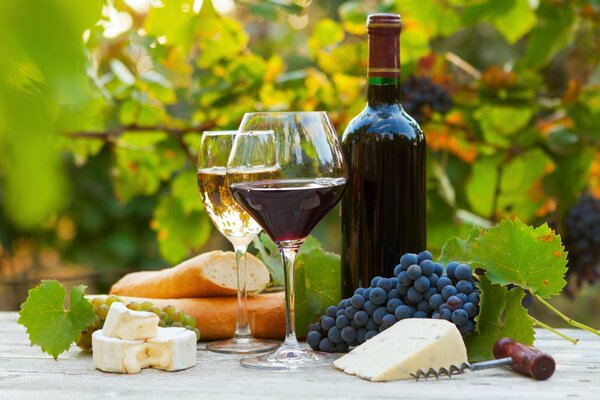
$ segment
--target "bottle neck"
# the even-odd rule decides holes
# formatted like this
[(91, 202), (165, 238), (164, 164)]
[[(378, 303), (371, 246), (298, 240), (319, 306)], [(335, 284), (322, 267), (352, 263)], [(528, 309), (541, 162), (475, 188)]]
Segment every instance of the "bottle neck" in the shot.
[(400, 78), (368, 77), (367, 100), (369, 106), (376, 106), (382, 104), (401, 104), (401, 87)]

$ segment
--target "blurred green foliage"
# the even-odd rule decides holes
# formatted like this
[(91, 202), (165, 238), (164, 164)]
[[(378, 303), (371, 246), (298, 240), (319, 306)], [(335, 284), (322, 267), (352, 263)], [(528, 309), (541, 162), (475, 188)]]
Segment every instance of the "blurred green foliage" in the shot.
[[(561, 230), (560, 217), (584, 189), (600, 195), (600, 94), (598, 78), (600, 4), (595, 0), (496, 0), (274, 1), (240, 1), (224, 15), (215, 10), (230, 2), (179, 0), (152, 2), (117, 0), (102, 2), (28, 1), (0, 4), (0, 146), (0, 173), (2, 208), (0, 239), (7, 249), (15, 238), (26, 234), (42, 238), (57, 236), (64, 256), (97, 266), (138, 268), (158, 261), (155, 242), (166, 262), (175, 263), (200, 250), (215, 231), (202, 208), (195, 187), (195, 158), (202, 130), (236, 129), (244, 112), (259, 110), (327, 110), (339, 134), (365, 104), (367, 50), (365, 20), (368, 12), (400, 12), (405, 26), (401, 37), (403, 76), (427, 76), (450, 91), (455, 105), (445, 116), (431, 112), (423, 126), (428, 142), (428, 246), (435, 251), (452, 235), (466, 236), (471, 224), (488, 225), (513, 214), (530, 223), (552, 219)], [(332, 213), (316, 231), (327, 248), (338, 249), (337, 216)], [(56, 224), (64, 216), (74, 222), (76, 234), (62, 240)], [(80, 179), (99, 180), (102, 192), (89, 195)], [(106, 212), (115, 217), (105, 227)]]

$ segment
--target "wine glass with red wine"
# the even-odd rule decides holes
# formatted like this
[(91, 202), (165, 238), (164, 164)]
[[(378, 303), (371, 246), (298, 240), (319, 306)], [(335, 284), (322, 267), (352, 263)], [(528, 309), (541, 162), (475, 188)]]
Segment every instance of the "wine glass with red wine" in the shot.
[[(302, 349), (295, 335), (294, 289), (294, 259), (299, 248), (315, 226), (338, 202), (343, 192), (347, 177), (347, 172), (338, 138), (325, 112), (266, 112), (261, 113), (247, 113), (244, 117), (233, 144), (227, 167), (227, 176), (231, 191), (237, 203), (253, 217), (279, 248), (284, 266), (286, 310), (286, 337), (282, 346), (272, 353), (256, 357), (243, 358), (240, 362), (243, 366), (255, 368), (287, 370), (294, 370), (331, 365), (332, 355)], [(265, 179), (252, 171), (265, 169), (276, 170), (278, 174)], [(273, 131), (275, 144), (263, 137), (266, 130)]]

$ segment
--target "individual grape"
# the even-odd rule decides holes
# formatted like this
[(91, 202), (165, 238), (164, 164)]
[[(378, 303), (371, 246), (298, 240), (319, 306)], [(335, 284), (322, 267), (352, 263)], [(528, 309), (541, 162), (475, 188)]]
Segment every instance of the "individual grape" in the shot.
[(418, 253), (417, 257), (417, 261), (419, 264), (426, 260), (432, 261), (433, 259), (432, 254), (428, 251), (426, 250), (419, 253)]
[(176, 321), (171, 324), (171, 327), (184, 327), (184, 326), (180, 321)]
[(431, 297), (433, 295), (438, 293), (437, 288), (433, 287), (431, 287), (425, 292), (424, 293), (424, 299), (428, 301)]
[[(153, 303), (149, 301), (143, 301), (141, 304), (141, 310), (147, 311), (148, 310), (152, 307), (153, 307)], [(107, 300), (107, 304), (109, 304), (108, 302), (108, 298)]]
[(434, 319), (441, 319), (441, 313), (437, 311), (436, 311), (432, 313), (431, 318)]
[(400, 273), (402, 270), (402, 266), (403, 265), (399, 264), (395, 266), (394, 271), (394, 273), (393, 271), (395, 277), (398, 277)]
[(439, 311), (441, 311), (445, 309), (449, 309), (448, 304), (444, 302), (444, 303), (441, 304), (439, 308)]
[(354, 320), (354, 319), (350, 321), (350, 326), (354, 328), (355, 329), (359, 329), (361, 326), (358, 325)]
[(472, 278), (472, 271), (471, 267), (467, 264), (459, 264), (456, 268), (454, 274), (457, 280), (468, 280)]
[(474, 331), (474, 323), (470, 320), (469, 320), (463, 325), (458, 327), (459, 331), (462, 335), (465, 335)]
[(422, 293), (418, 291), (413, 287), (409, 287), (407, 294), (407, 300), (413, 303), (416, 304), (424, 298)]
[(172, 314), (171, 319), (175, 322), (180, 322), (182, 321), (184, 317), (184, 313), (180, 311), (176, 311), (176, 312)]
[(307, 335), (306, 340), (310, 347), (314, 350), (318, 350), (320, 341), (322, 340), (322, 337), (320, 333), (315, 331), (309, 331)]
[(462, 308), (467, 312), (469, 318), (474, 318), (477, 314), (478, 310), (476, 305), (474, 303), (468, 302), (464, 304), (463, 304)]
[(386, 307), (389, 313), (394, 313), (396, 308), (404, 303), (399, 299), (392, 299), (388, 301)]
[(104, 304), (104, 299), (100, 297), (96, 297), (92, 299), (91, 302), (94, 307), (94, 309), (97, 309), (100, 305)]
[(381, 324), (384, 329), (386, 329), (390, 327), (398, 321), (395, 316), (394, 314), (386, 314), (382, 319), (382, 324)]
[(333, 318), (336, 317), (336, 316), (338, 309), (337, 307), (332, 305), (333, 306), (329, 306), (326, 311), (326, 315)]
[(355, 341), (357, 334), (357, 332), (353, 327), (349, 326), (345, 326), (341, 331), (341, 337), (343, 341), (349, 344)]
[[(155, 306), (153, 306), (149, 308), (148, 311), (149, 312), (156, 314), (158, 316), (161, 312), (160, 308)], [(184, 323), (183, 322), (183, 320), (184, 316), (183, 316), (180, 322)]]
[(438, 280), (436, 286), (439, 292), (440, 291), (441, 292), (445, 286), (453, 285), (451, 279), (446, 276), (440, 276)]
[(400, 297), (400, 296), (397, 289), (396, 288), (392, 288), (387, 294), (388, 301), (392, 299), (399, 299)]
[(363, 292), (363, 294), (362, 294), (366, 301), (370, 298), (370, 296), (371, 288), (369, 287), (370, 288), (366, 288)]
[(109, 310), (109, 306), (106, 304), (101, 304), (96, 310), (96, 314), (101, 320), (105, 320)]
[(375, 336), (379, 333), (377, 330), (368, 330), (364, 338), (365, 342)]
[(321, 333), (322, 333), (322, 328), (320, 323), (311, 323), (310, 325), (309, 323), (308, 331), (315, 331)]
[(420, 292), (424, 292), (428, 290), (430, 286), (430, 282), (428, 278), (425, 276), (420, 276), (415, 280), (413, 284), (415, 289)]
[(461, 300), (463, 304), (469, 302), (468, 297), (465, 293), (459, 293), (455, 296), (457, 297)]
[(439, 308), (444, 301), (444, 300), (441, 294), (435, 294), (430, 297), (429, 302), (430, 307), (435, 310), (439, 309)]
[(333, 342), (329, 339), (327, 338), (323, 338), (319, 344), (319, 350), (324, 352), (333, 353), (335, 350), (335, 346)]
[(351, 299), (349, 298), (347, 299), (345, 299), (344, 302), (344, 308), (347, 308), (351, 306)]
[(459, 264), (461, 263), (455, 262), (451, 262), (447, 264), (446, 269), (446, 275), (452, 279), (456, 279), (455, 275), (455, 271)]
[(463, 304), (461, 300), (456, 296), (451, 296), (447, 299), (446, 303), (448, 304), (448, 308), (452, 311), (453, 311), (462, 307)]
[(366, 325), (365, 326), (366, 330), (369, 331), (373, 330), (377, 330), (379, 326), (378, 325), (374, 320), (373, 318), (370, 318)]
[(434, 263), (435, 267), (434, 273), (439, 277), (441, 277), (443, 274), (444, 268), (442, 264), (438, 262), (436, 262)]
[(417, 304), (417, 310), (420, 311), (427, 313), (429, 315), (431, 314), (433, 310), (432, 309), (429, 305), (428, 301), (424, 299)]
[(428, 318), (428, 314), (422, 311), (415, 311), (417, 312), (413, 313), (412, 318)]
[(381, 325), (383, 317), (387, 314), (387, 309), (384, 307), (380, 307), (374, 312), (373, 316), (373, 320), (374, 320), (376, 324)]
[(395, 316), (397, 320), (401, 320), (403, 319), (410, 318), (412, 315), (412, 311), (409, 306), (403, 305), (402, 305), (397, 307), (394, 313)]
[(365, 311), (361, 310), (354, 315), (354, 319), (353, 321), (359, 326), (365, 326), (369, 320), (369, 316)]
[(336, 321), (334, 318), (330, 317), (326, 317), (321, 321), (321, 325), (324, 331), (327, 331), (336, 325)]
[(335, 326), (328, 330), (327, 337), (335, 344), (342, 342), (341, 333), (341, 329), (337, 326)]
[(374, 312), (378, 307), (379, 306), (370, 301), (366, 301), (363, 307), (363, 310), (370, 316), (372, 316)]
[(162, 307), (162, 311), (166, 313), (169, 317), (173, 315), (173, 314), (177, 312), (177, 310), (174, 306), (170, 305), (165, 305), (167, 306)]
[(339, 353), (343, 353), (348, 352), (349, 348), (349, 345), (346, 343), (342, 341), (342, 342), (335, 344), (335, 351)]
[(471, 293), (468, 296), (469, 302), (473, 303), (476, 305), (480, 304), (479, 303), (479, 292), (476, 291)]
[(340, 308), (342, 309), (338, 309), (338, 311), (336, 313), (335, 318), (339, 317), (340, 316), (345, 315), (346, 309), (344, 308)]
[[(110, 308), (111, 305), (116, 302), (121, 302), (122, 304), (122, 300), (117, 296), (113, 295), (109, 295), (104, 301), (105, 306), (106, 305)], [(142, 309), (146, 309), (152, 306), (153, 304), (150, 302), (143, 302), (142, 305)], [(147, 307), (144, 307), (144, 304), (147, 304)]]
[(444, 319), (450, 322), (452, 321), (452, 311), (450, 311), (447, 307), (446, 309), (440, 310), (440, 315), (441, 319)]
[(190, 330), (196, 327), (196, 320), (192, 317), (189, 315), (185, 315), (182, 322), (185, 326), (189, 326), (189, 327), (193, 328), (188, 330)]
[(446, 301), (449, 297), (454, 296), (457, 294), (457, 291), (455, 287), (451, 285), (448, 285), (441, 290), (441, 294)]
[(468, 320), (469, 319), (468, 315), (466, 311), (462, 309), (457, 309), (452, 312), (452, 322), (459, 327), (464, 325)]
[(432, 287), (436, 287), (439, 277), (436, 273), (432, 273), (428, 278), (430, 283), (431, 288)]
[(399, 282), (397, 289), (397, 291), (400, 297), (401, 298), (406, 296), (409, 288), (411, 286), (402, 286)]
[(389, 278), (390, 284), (391, 282), (392, 288), (391, 287), (392, 291), (397, 285), (399, 281), (397, 277), (391, 277), (393, 278)]
[(351, 299), (352, 307), (356, 308), (357, 309), (362, 309), (363, 306), (365, 302), (365, 298), (360, 294), (354, 294)]
[(338, 304), (337, 306), (338, 310), (340, 309), (344, 309), (345, 307), (345, 299), (342, 299)]
[(382, 278), (378, 281), (377, 286), (387, 292), (392, 289), (392, 285), (389, 279), (385, 278)]
[(365, 339), (365, 334), (367, 333), (367, 329), (366, 328), (362, 328), (357, 331), (356, 340), (359, 344), (360, 344), (364, 343)]
[(161, 319), (160, 321), (159, 319), (158, 326), (161, 327), (165, 327), (167, 326), (167, 322), (166, 321)]
[(365, 289), (365, 288), (360, 287), (362, 288), (357, 288), (354, 293), (356, 295), (363, 295), (363, 293)]
[(376, 277), (372, 278), (370, 285), (371, 288), (376, 288), (378, 283), (381, 278), (380, 276), (374, 276)]
[(369, 298), (371, 302), (377, 305), (382, 305), (383, 303), (384, 305), (387, 300), (387, 295), (385, 290), (381, 288), (378, 287), (373, 289), (370, 293), (370, 297)]
[(345, 312), (345, 316), (350, 320), (352, 320), (353, 319), (355, 314), (358, 310), (358, 309), (352, 306), (351, 306), (347, 308)]
[(402, 268), (402, 270), (407, 270), (410, 265), (417, 264), (418, 262), (418, 258), (417, 254), (411, 253), (406, 253), (400, 257), (400, 264)]
[(408, 278), (414, 281), (422, 275), (422, 270), (420, 266), (416, 264), (413, 264), (408, 268), (406, 272)]
[(335, 321), (335, 325), (340, 329), (350, 324), (350, 322), (349, 318), (344, 315), (341, 315), (337, 317)]
[[(408, 286), (412, 285), (412, 279), (409, 278), (407, 272), (405, 271), (403, 271), (398, 275), (399, 285), (404, 286)], [(397, 290), (400, 291), (400, 287), (397, 287)]]
[(456, 287), (456, 288), (459, 293), (463, 293), (468, 295), (473, 289), (473, 285), (470, 281), (466, 280), (461, 280), (457, 282)]
[(422, 274), (428, 276), (435, 272), (435, 264), (430, 260), (424, 260), (424, 261), (420, 263), (421, 271), (422, 269)]
[(141, 309), (141, 304), (138, 302), (131, 302), (127, 304), (127, 308), (134, 311), (140, 311)]

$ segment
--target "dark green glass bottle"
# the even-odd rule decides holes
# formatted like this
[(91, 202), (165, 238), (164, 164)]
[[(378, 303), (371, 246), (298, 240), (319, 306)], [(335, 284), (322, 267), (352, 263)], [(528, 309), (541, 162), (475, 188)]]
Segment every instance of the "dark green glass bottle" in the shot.
[(346, 297), (350, 296), (355, 288), (368, 286), (372, 278), (378, 275), (391, 277), (401, 255), (406, 252), (418, 252), (426, 249), (426, 188), (425, 165), (426, 152), (425, 137), (417, 122), (402, 109), (400, 95), (400, 60), (399, 37), (401, 29), (401, 20), (398, 14), (373, 14), (368, 17), (367, 24), (369, 39), (368, 100), (365, 109), (350, 122), (343, 135), (342, 145), (349, 172), (345, 193), (342, 202), (342, 270), (343, 292)]

